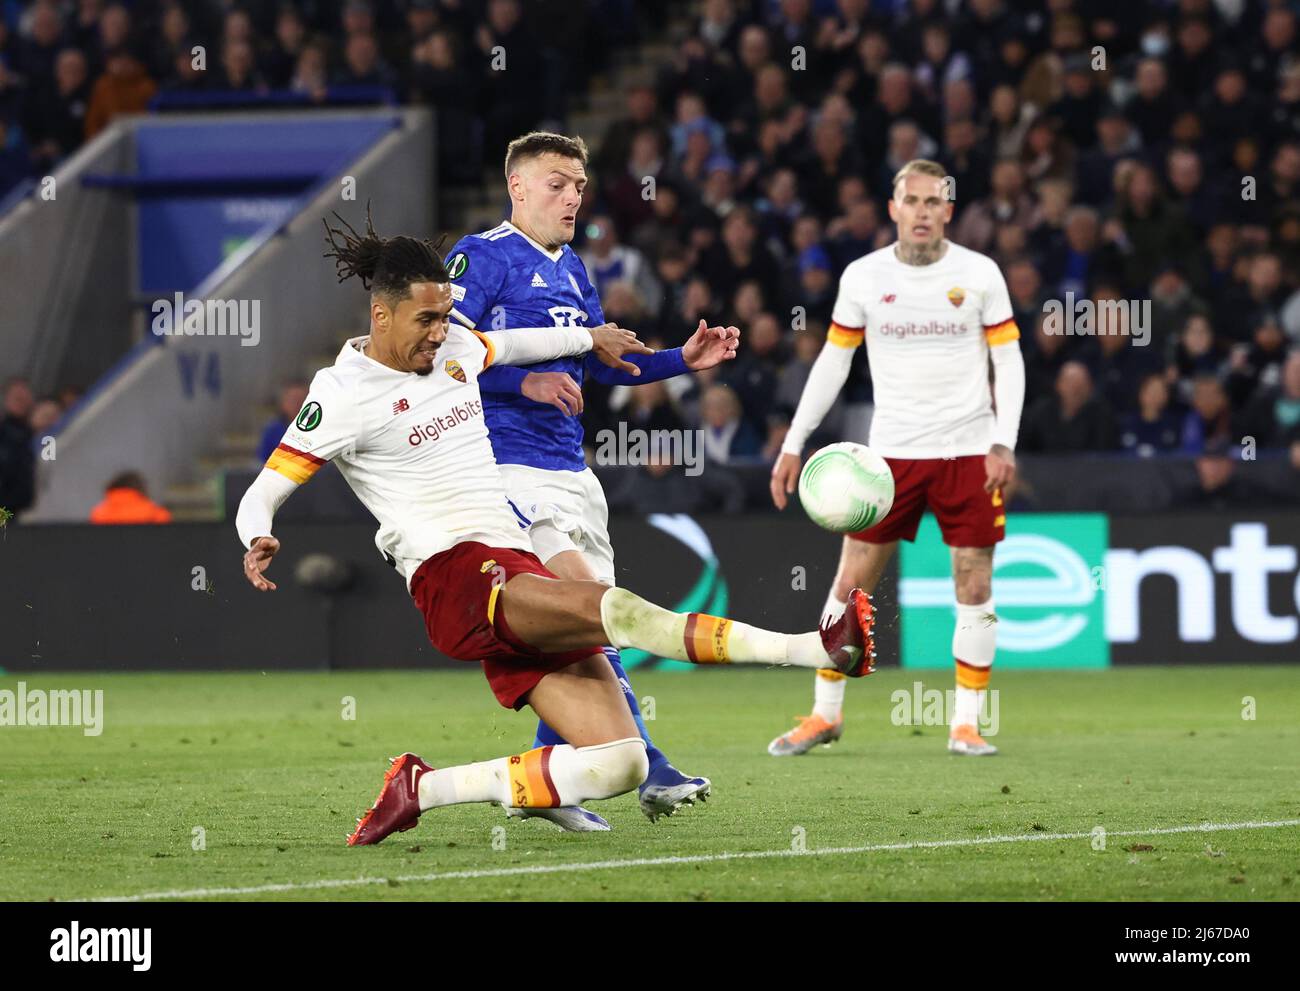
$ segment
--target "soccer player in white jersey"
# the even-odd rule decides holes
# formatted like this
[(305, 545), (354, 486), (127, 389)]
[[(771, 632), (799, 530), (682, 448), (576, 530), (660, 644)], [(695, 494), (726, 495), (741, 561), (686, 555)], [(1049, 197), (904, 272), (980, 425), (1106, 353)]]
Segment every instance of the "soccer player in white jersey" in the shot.
[(560, 580), (542, 566), (508, 502), (485, 424), (477, 375), (496, 361), (526, 364), (595, 350), (606, 363), (631, 370), (623, 355), (649, 352), (631, 332), (615, 327), (550, 327), (482, 333), (448, 323), (452, 305), (449, 277), (436, 245), (407, 237), (379, 238), (368, 223), (365, 235), (327, 228), (341, 279), (356, 275), (370, 292), (370, 334), (347, 341), (334, 364), (315, 375), (306, 403), (240, 504), (236, 524), (244, 550), (244, 576), (261, 592), (276, 588), (264, 573), (281, 546), (272, 534), (273, 514), (291, 493), (331, 459), (380, 525), (375, 543), (404, 578), (434, 646), (453, 658), (480, 663), (500, 704), (516, 710), (527, 704), (569, 742), (487, 761), (437, 770), (411, 752), (394, 759), (376, 801), (347, 840), (351, 846), (377, 843), (394, 831), (411, 829), (427, 809), (473, 801), (518, 808), (556, 808), (623, 794), (639, 786), (648, 772), (646, 750), (601, 645), (638, 648), (694, 663), (742, 662), (835, 668), (855, 677), (872, 671), (871, 605), (868, 595), (854, 589), (843, 621), (817, 632), (786, 636), (707, 614), (669, 612), (629, 592), (596, 581)]
[[(849, 263), (842, 276), (827, 341), (810, 374), (771, 479), (773, 502), (783, 510), (798, 481), (803, 447), (826, 414), (846, 380), (854, 351), (865, 340), (876, 401), (868, 445), (887, 460), (895, 477), (896, 493), (891, 512), (871, 529), (845, 536), (838, 570), (824, 608), (823, 624), (841, 616), (849, 590), (857, 585), (873, 592), (900, 539), (912, 541), (926, 506), (934, 513), (950, 551), (957, 603), (953, 650), (957, 686), (947, 749), (956, 754), (979, 756), (997, 753), (977, 732), (995, 652), (997, 620), (992, 593), (993, 552), (1006, 530), (1002, 491), (1016, 473), (1014, 453), (1024, 396), (1024, 367), (1006, 284), (994, 260), (948, 241), (944, 231), (954, 212), (942, 165), (918, 159), (903, 166), (895, 176), (889, 212), (897, 227), (897, 242)], [(836, 671), (816, 672), (813, 713), (768, 745), (773, 756), (795, 755), (841, 738), (845, 683)]]

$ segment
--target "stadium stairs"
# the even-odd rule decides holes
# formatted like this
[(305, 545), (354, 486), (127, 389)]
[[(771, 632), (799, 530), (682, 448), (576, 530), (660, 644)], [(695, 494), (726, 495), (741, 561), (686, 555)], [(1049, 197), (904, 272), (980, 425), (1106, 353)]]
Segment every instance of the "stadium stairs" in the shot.
[[(674, 56), (675, 45), (666, 39), (680, 35), (689, 28), (689, 17), (683, 5), (675, 5), (671, 19), (657, 26), (653, 37), (635, 49), (621, 50), (613, 56), (616, 63), (610, 72), (593, 77), (591, 88), (577, 101), (579, 108), (569, 115), (565, 128), (583, 136), (594, 149), (610, 125), (624, 114), (626, 90), (635, 85), (652, 84), (659, 67)], [(227, 474), (234, 474), (240, 483), (259, 467), (256, 449), (262, 427), (276, 415), (273, 405), (258, 406), (238, 427), (222, 434), (215, 450), (196, 461), (192, 478), (167, 486), (162, 499), (178, 521), (214, 521), (225, 516)], [(494, 162), (485, 170), (478, 186), (444, 188), (439, 199), (440, 231), (449, 232), (448, 244), (466, 233), (487, 229), (501, 223), (505, 207), (499, 166)], [(285, 374), (286, 379), (295, 371), (307, 382), (318, 369), (333, 363), (338, 349), (352, 333), (339, 335), (335, 351), (314, 353)]]

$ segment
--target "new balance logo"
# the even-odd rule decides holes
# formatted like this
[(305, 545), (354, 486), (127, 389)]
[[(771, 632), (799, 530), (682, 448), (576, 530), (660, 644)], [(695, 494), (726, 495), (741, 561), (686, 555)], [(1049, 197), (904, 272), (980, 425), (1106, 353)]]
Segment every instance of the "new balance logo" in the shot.
[(879, 302), (883, 303), (894, 303), (896, 299), (896, 294), (884, 294)]
[(531, 287), (538, 288), (548, 288), (547, 284), (538, 273), (535, 272), (531, 283)]
[(410, 406), (409, 402), (403, 398), (392, 404), (393, 414), (394, 416), (409, 410)]

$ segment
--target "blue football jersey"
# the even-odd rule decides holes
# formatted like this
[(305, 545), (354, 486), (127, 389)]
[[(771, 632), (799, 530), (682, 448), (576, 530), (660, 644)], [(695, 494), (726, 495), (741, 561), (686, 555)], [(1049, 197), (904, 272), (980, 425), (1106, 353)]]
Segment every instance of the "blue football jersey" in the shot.
[[(480, 330), (560, 326), (597, 326), (606, 322), (596, 292), (579, 257), (567, 244), (550, 253), (506, 221), (494, 229), (460, 239), (446, 258), (453, 301), (453, 316)], [(497, 463), (526, 465), (551, 470), (584, 470), (582, 418), (564, 414), (559, 408), (530, 400), (518, 391), (524, 372), (503, 367), (489, 369), (479, 377), (485, 416)], [(528, 372), (558, 371), (568, 373), (581, 388), (586, 372), (592, 372), (604, 382), (636, 384), (668, 377), (687, 371), (679, 349), (650, 356), (629, 356), (643, 371), (639, 378), (603, 365), (591, 355), (557, 359), (528, 366)]]

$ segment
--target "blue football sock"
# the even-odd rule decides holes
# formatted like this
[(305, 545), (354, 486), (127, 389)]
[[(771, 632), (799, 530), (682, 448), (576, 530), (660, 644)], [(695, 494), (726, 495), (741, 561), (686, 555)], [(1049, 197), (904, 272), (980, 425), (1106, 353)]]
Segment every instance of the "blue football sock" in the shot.
[[(626, 673), (621, 664), (618, 649), (607, 646), (603, 650), (619, 682), (641, 737), (646, 744), (650, 773), (667, 763), (667, 758), (652, 742), (641, 714), (637, 699), (631, 687)], [(559, 734), (543, 721), (539, 720), (533, 747), (550, 746), (567, 743)]]
[(649, 773), (653, 774), (658, 768), (668, 762), (667, 757), (653, 744), (642, 716), (638, 701), (625, 671), (622, 666), (618, 649), (607, 645), (603, 649), (619, 681), (641, 737), (646, 744), (647, 756), (649, 763)]

